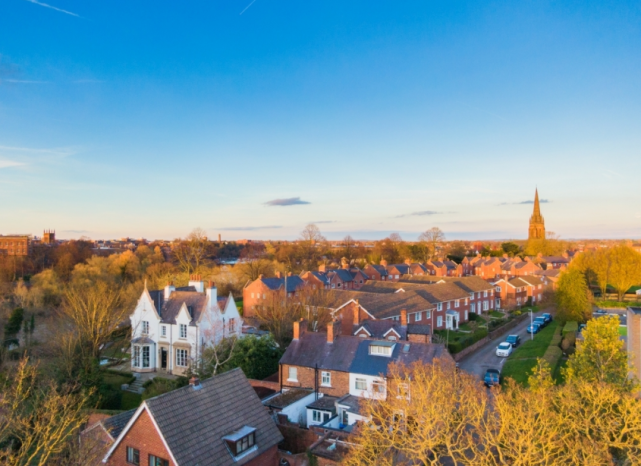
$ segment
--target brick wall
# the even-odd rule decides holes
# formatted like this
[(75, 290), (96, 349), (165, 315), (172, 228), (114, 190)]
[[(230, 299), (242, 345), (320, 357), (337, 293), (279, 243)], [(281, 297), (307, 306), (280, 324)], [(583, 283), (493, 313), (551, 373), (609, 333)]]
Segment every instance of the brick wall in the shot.
[(277, 466), (279, 463), (278, 447), (275, 445), (257, 457), (246, 463), (243, 463), (247, 466)]
[(628, 331), (627, 342), (627, 348), (628, 356), (633, 368), (631, 372), (638, 378), (641, 379), (641, 316), (629, 310), (627, 312), (627, 327)]
[(148, 413), (144, 410), (129, 431), (126, 436), (120, 443), (109, 459), (107, 464), (111, 466), (131, 466), (127, 461), (126, 454), (126, 450), (128, 446), (138, 449), (140, 452), (140, 465), (147, 465), (149, 453), (169, 461), (170, 466), (175, 466), (169, 454)]
[[(319, 392), (327, 395), (339, 397), (349, 393), (349, 373), (337, 371), (325, 371), (331, 373), (331, 387), (321, 386), (322, 369), (318, 369), (318, 376), (317, 385)], [(298, 382), (292, 382), (287, 380), (290, 366), (283, 364), (281, 373), (283, 378), (282, 383), (283, 387), (315, 389), (314, 376), (315, 370), (312, 368), (297, 366), (297, 376)]]

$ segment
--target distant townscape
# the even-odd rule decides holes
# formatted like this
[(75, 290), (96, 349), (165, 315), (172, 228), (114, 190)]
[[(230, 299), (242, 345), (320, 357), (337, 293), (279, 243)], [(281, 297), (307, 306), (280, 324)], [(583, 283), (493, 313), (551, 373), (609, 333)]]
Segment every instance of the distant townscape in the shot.
[(564, 241), (547, 231), (536, 190), (526, 240), (487, 241), (449, 241), (437, 226), (409, 243), (396, 234), (379, 241), (354, 240), (326, 241), (316, 225), (307, 225), (297, 241), (210, 239), (201, 228), (175, 240), (64, 240), (48, 229), (41, 236), (0, 234), (0, 327), (3, 337), (0, 367), (4, 388), (0, 397), (0, 458), (3, 464), (187, 465), (550, 464), (637, 464), (641, 454), (641, 409), (639, 402), (641, 371), (641, 244), (635, 241)]

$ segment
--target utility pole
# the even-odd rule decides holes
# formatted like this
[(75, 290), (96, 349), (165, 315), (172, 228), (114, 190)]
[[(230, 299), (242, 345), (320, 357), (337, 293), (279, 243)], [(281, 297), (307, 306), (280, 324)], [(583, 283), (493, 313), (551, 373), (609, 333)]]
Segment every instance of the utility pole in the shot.
[(531, 325), (531, 340), (533, 340), (534, 333), (533, 324), (533, 315), (531, 307), (529, 310), (530, 311)]

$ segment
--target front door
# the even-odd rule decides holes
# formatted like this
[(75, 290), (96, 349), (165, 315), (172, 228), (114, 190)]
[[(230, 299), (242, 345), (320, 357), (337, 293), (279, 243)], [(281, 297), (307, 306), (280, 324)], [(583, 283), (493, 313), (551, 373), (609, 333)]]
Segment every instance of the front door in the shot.
[(168, 369), (167, 368), (167, 359), (168, 353), (166, 349), (162, 347), (161, 352), (161, 368), (164, 370)]

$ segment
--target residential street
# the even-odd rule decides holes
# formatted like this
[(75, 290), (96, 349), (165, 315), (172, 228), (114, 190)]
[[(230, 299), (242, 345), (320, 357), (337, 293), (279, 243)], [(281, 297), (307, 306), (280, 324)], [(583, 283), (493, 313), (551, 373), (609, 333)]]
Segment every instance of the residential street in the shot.
[[(515, 327), (507, 331), (469, 355), (462, 359), (459, 363), (460, 369), (475, 374), (481, 378), (484, 376), (487, 369), (492, 368), (501, 370), (504, 363), (507, 358), (496, 356), (495, 351), (499, 343), (503, 342), (508, 335), (515, 334), (521, 336), (521, 344), (532, 337), (526, 331), (527, 327), (530, 323), (530, 319), (526, 319)], [(540, 315), (544, 312), (549, 312), (549, 310), (534, 313), (533, 318)]]

